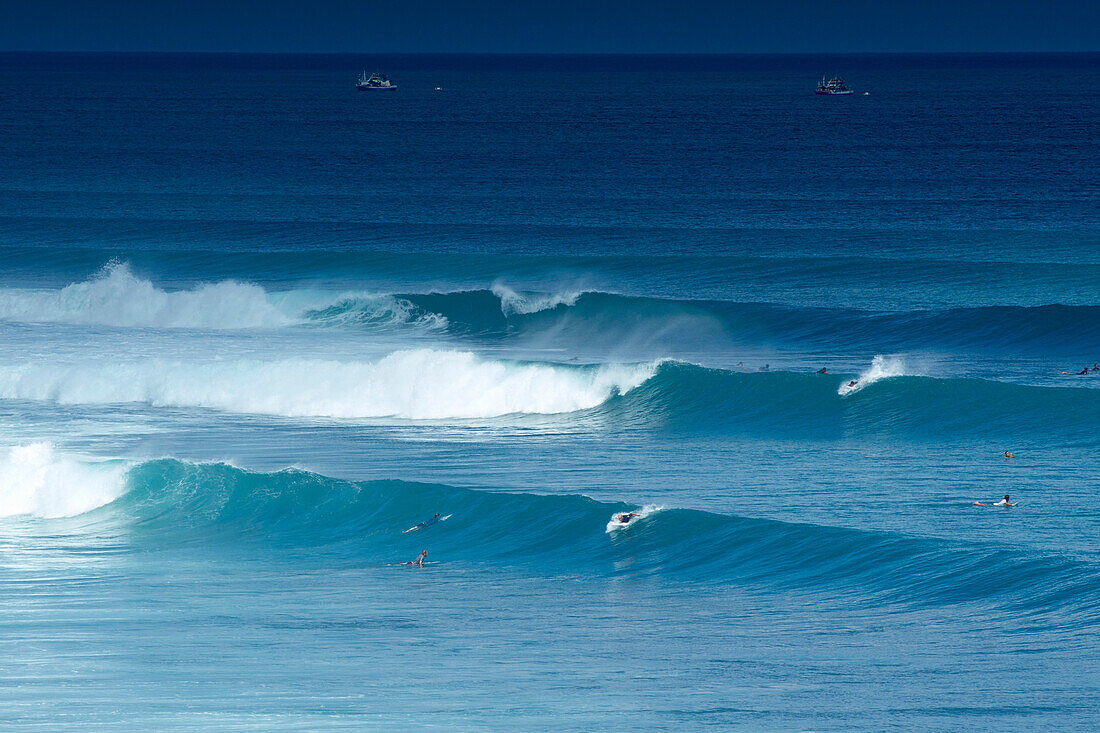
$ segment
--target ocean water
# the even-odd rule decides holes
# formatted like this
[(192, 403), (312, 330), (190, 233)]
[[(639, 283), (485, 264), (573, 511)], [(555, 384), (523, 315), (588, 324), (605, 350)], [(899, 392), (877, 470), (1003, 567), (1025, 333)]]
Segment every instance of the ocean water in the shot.
[[(1100, 56), (609, 57), (67, 56), (0, 55), (0, 725), (5, 730), (359, 730), (386, 729), (1083, 730), (1100, 727), (1100, 373), (1079, 374), (1100, 359)], [(390, 74), (399, 90), (358, 94), (352, 84), (363, 66)], [(844, 75), (858, 94), (832, 99), (811, 94), (822, 73)], [(1011, 494), (1016, 508), (973, 506)], [(623, 528), (612, 517), (631, 509), (643, 516)], [(438, 512), (447, 520), (403, 534)], [(424, 569), (401, 565), (427, 549)]]

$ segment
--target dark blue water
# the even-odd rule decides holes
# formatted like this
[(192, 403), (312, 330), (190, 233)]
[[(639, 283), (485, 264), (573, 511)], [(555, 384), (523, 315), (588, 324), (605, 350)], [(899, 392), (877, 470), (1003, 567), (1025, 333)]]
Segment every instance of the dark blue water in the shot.
[[(5, 729), (731, 728), (736, 729), (1086, 729), (1100, 725), (1099, 370), (1080, 373), (1100, 358), (1100, 56), (569, 57), (42, 56), (0, 55), (0, 400), (0, 717)], [(398, 91), (357, 93), (353, 82), (363, 66), (388, 73)], [(843, 75), (858, 94), (830, 99), (811, 93), (822, 73)], [(633, 509), (642, 516), (623, 528), (612, 517)], [(447, 520), (402, 535), (438, 511)], [(400, 565), (427, 548), (425, 569)], [(1018, 507), (983, 507), (1008, 493)]]

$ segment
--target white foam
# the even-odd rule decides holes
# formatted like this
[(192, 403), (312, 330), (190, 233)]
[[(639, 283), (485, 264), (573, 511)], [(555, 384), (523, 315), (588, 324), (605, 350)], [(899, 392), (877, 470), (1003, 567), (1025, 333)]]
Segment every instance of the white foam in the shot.
[(483, 358), (469, 352), (424, 350), (399, 351), (372, 362), (292, 359), (275, 361), (231, 360), (205, 362), (153, 360), (127, 362), (35, 363), (0, 367), (0, 398), (45, 401), (67, 404), (146, 403), (156, 406), (212, 408), (223, 411), (301, 417), (369, 418), (394, 417), (413, 419), (486, 418), (520, 413), (537, 414), (565, 413), (595, 407), (616, 394), (625, 394), (655, 375), (659, 363), (605, 365), (597, 368), (511, 362)]
[(261, 286), (233, 281), (202, 284), (190, 290), (168, 291), (158, 288), (151, 281), (135, 276), (128, 264), (115, 262), (108, 265), (90, 280), (71, 284), (59, 290), (0, 289), (0, 320), (39, 323), (45, 322), (128, 327), (193, 328), (208, 329), (277, 328), (295, 322), (271, 302), (266, 291)]
[(11, 447), (6, 455), (0, 456), (0, 516), (31, 515), (43, 517), (62, 517), (80, 514), (112, 501), (124, 492), (127, 467), (117, 462), (98, 462), (59, 453), (48, 442)]
[(424, 313), (408, 300), (387, 294), (309, 290), (270, 292), (258, 285), (229, 280), (201, 284), (189, 290), (167, 291), (134, 274), (127, 263), (113, 261), (89, 280), (71, 284), (59, 290), (27, 289), (0, 289), (0, 320), (28, 323), (62, 323), (130, 328), (241, 329), (274, 329), (312, 321), (335, 324), (394, 326), (404, 324), (436, 330), (448, 325), (445, 317), (432, 313)]
[(501, 300), (501, 309), (505, 316), (517, 314), (521, 315), (534, 313), (555, 308), (560, 305), (573, 306), (584, 291), (576, 290), (549, 294), (527, 293), (520, 293), (500, 283), (495, 283), (490, 290)]
[(619, 522), (618, 517), (624, 512), (617, 512), (612, 515), (606, 527), (606, 532), (609, 534), (618, 530), (633, 526), (645, 518), (664, 509), (664, 506), (652, 504), (648, 504), (638, 509), (632, 511), (640, 516), (627, 523)]
[(908, 375), (907, 366), (903, 358), (899, 356), (893, 356), (875, 355), (869, 368), (861, 373), (853, 386), (846, 382), (839, 387), (838, 394), (844, 396), (856, 392), (873, 383), (888, 378)]

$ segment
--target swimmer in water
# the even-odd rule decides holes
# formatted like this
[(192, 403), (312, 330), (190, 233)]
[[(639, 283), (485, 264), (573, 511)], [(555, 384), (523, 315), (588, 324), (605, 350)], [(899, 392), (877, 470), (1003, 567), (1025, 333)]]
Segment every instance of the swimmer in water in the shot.
[(1015, 454), (1007, 450), (1006, 449), (1004, 456), (1006, 460), (1013, 458), (1015, 458)]
[(404, 563), (404, 565), (415, 566), (423, 569), (425, 559), (427, 556), (427, 550), (422, 550), (420, 554), (412, 561)]

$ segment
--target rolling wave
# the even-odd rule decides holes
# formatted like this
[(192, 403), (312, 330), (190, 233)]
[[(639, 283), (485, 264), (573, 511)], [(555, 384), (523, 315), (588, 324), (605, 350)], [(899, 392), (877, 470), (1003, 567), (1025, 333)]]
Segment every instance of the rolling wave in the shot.
[(663, 334), (669, 339), (720, 340), (723, 344), (796, 345), (825, 349), (843, 348), (867, 351), (901, 351), (934, 348), (1071, 355), (1092, 362), (1100, 351), (1100, 305), (992, 306), (894, 312), (778, 305), (766, 303), (682, 300), (626, 295), (568, 287), (548, 292), (519, 291), (499, 282), (488, 289), (422, 293), (377, 293), (302, 289), (270, 292), (258, 285), (230, 280), (199, 284), (186, 290), (167, 290), (133, 273), (128, 263), (112, 262), (91, 278), (56, 290), (0, 288), (0, 321), (88, 324), (127, 328), (268, 329), (302, 326), (325, 328), (421, 328), (463, 336), (494, 338), (551, 335), (564, 343), (619, 342), (641, 334)]
[[(116, 490), (101, 497), (100, 507), (86, 518), (114, 523), (135, 543), (154, 545), (254, 545), (309, 549), (341, 562), (400, 563), (426, 547), (441, 569), (448, 563), (521, 565), (542, 572), (590, 575), (603, 578), (651, 576), (686, 582), (729, 583), (771, 589), (834, 592), (851, 599), (930, 605), (965, 603), (995, 604), (1027, 611), (1077, 611), (1092, 622), (1100, 622), (1100, 573), (1094, 563), (1024, 553), (1004, 548), (811, 524), (792, 523), (673, 508), (648, 511), (628, 526), (607, 532), (608, 516), (634, 508), (628, 504), (599, 502), (584, 496), (495, 493), (443, 485), (381, 480), (354, 483), (299, 470), (259, 474), (223, 464), (199, 464), (164, 458), (132, 466), (126, 474), (115, 474)], [(453, 515), (449, 521), (406, 535), (401, 531), (437, 512)]]
[(0, 367), (0, 398), (74, 404), (142, 403), (160, 407), (206, 408), (230, 412), (296, 417), (442, 419), (493, 418), (507, 415), (568, 413), (593, 408), (616, 395), (630, 392), (655, 374), (658, 363), (568, 367), (560, 365), (486, 359), (469, 352), (422, 349), (394, 352), (375, 361), (337, 361), (316, 359), (192, 361), (145, 360), (129, 362), (29, 363)]
[(498, 286), (493, 290), (399, 296), (420, 309), (446, 318), (452, 332), (476, 334), (530, 334), (553, 330), (558, 335), (612, 339), (673, 323), (706, 332), (718, 326), (727, 339), (740, 343), (810, 345), (824, 348), (840, 346), (897, 351), (937, 347), (1005, 351), (1016, 350), (1090, 354), (1100, 352), (1100, 305), (994, 306), (932, 310), (889, 312), (717, 301), (670, 300), (596, 292), (567, 291), (550, 294), (526, 294), (521, 308), (515, 305), (515, 292)]
[(838, 394), (857, 375), (828, 375), (786, 372), (741, 373), (674, 362), (663, 363), (651, 380), (597, 408), (604, 415), (635, 426), (659, 426), (681, 430), (777, 435), (826, 439), (844, 436), (895, 433), (926, 436), (957, 434), (973, 437), (999, 436), (1025, 440), (1095, 440), (1091, 433), (1082, 434), (1082, 425), (1091, 425), (1100, 410), (1100, 390), (1069, 387), (1040, 387), (977, 379), (938, 378), (905, 374), (904, 361), (879, 358), (879, 363), (866, 370), (867, 381), (861, 389)]
[[(580, 365), (488, 359), (470, 352), (423, 349), (394, 352), (374, 361), (341, 361), (316, 359), (181, 361), (153, 360), (67, 363), (43, 362), (0, 365), (0, 399), (83, 405), (136, 403), (159, 407), (196, 408), (293, 418), (388, 419), (444, 421), (490, 420), (506, 425), (528, 416), (556, 416), (562, 427), (596, 425), (626, 429), (753, 434), (831, 439), (844, 436), (879, 434), (997, 436), (1022, 440), (1095, 440), (1094, 431), (1082, 431), (1100, 412), (1100, 390), (1074, 387), (1032, 386), (978, 379), (939, 378), (909, 374), (901, 357), (879, 357), (863, 375), (827, 375), (797, 372), (736, 372), (671, 361)], [(855, 379), (859, 388), (846, 388)]]

